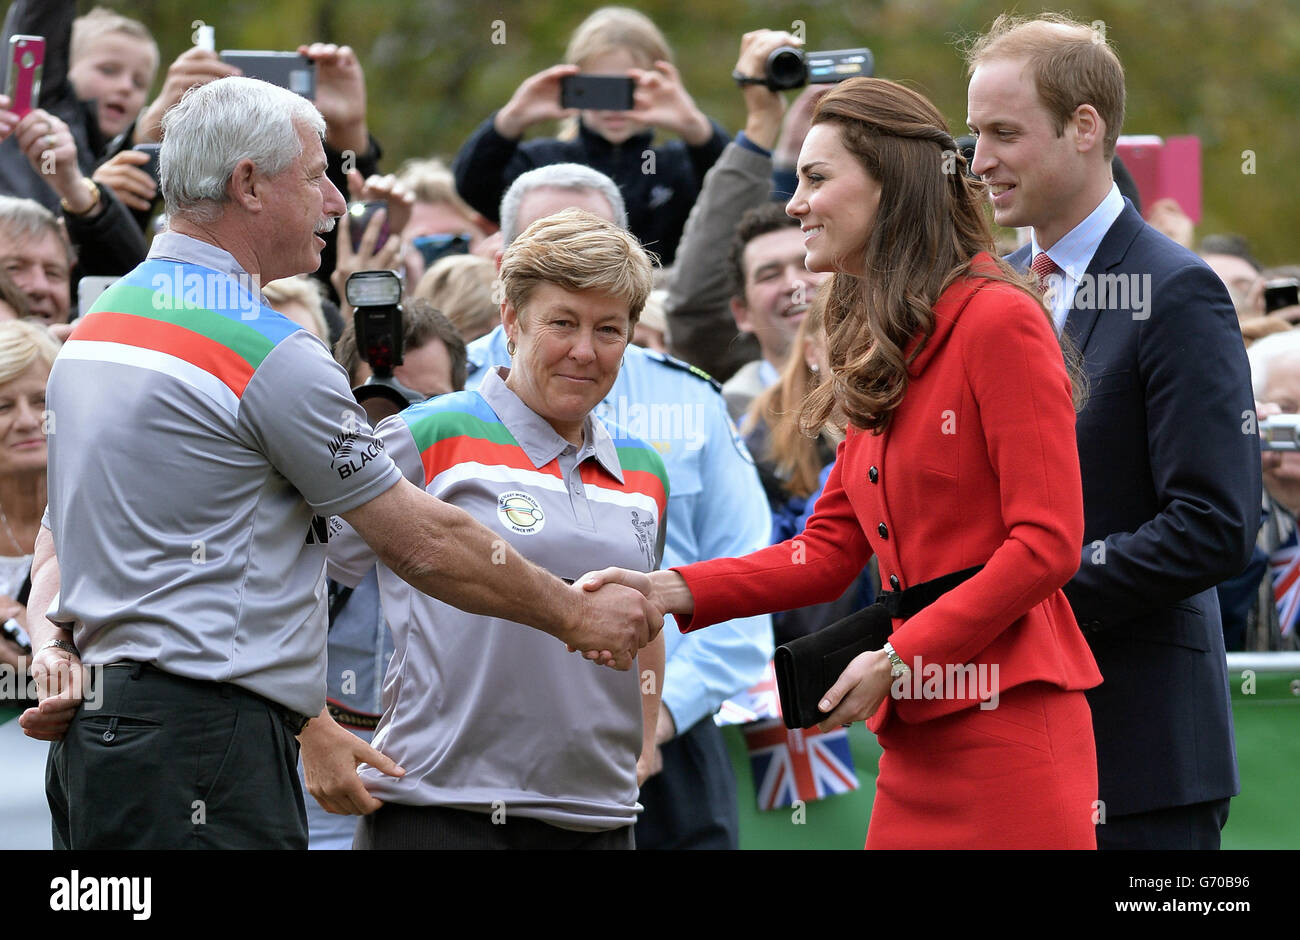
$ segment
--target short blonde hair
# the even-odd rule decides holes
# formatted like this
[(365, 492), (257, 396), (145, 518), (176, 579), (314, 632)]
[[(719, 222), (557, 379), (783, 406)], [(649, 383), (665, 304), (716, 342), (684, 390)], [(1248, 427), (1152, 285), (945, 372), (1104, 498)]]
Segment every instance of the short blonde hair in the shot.
[(70, 45), (70, 62), (74, 64), (87, 53), (91, 44), (96, 40), (108, 34), (119, 33), (151, 45), (154, 61), (150, 79), (156, 74), (160, 58), (158, 46), (150, 30), (141, 22), (104, 7), (96, 7), (89, 12), (73, 20)]
[(652, 286), (652, 264), (647, 254), (635, 237), (611, 223), (583, 210), (567, 209), (559, 213), (537, 220), (510, 244), (501, 261), (500, 274), (505, 296), (522, 318), (531, 292), (540, 284), (550, 283), (572, 292), (591, 290), (602, 291), (628, 303), (630, 328), (635, 326)]
[(574, 30), (564, 55), (567, 63), (581, 66), (591, 59), (612, 51), (625, 50), (632, 54), (643, 68), (651, 68), (656, 60), (672, 61), (672, 51), (663, 34), (649, 17), (639, 11), (624, 7), (608, 6), (594, 11)]
[(491, 331), (499, 320), (499, 304), (493, 300), (494, 265), (487, 259), (471, 255), (451, 255), (439, 259), (423, 276), (416, 287), (413, 296), (427, 301), (449, 319), (467, 343)]
[(12, 381), (37, 361), (42, 362), (48, 370), (58, 354), (60, 344), (43, 325), (27, 320), (0, 321), (0, 383)]
[(274, 309), (281, 303), (296, 302), (302, 304), (309, 312), (318, 337), (328, 344), (330, 336), (330, 331), (324, 315), (320, 288), (317, 281), (306, 275), (296, 275), (290, 277), (274, 280), (263, 286), (262, 291)]

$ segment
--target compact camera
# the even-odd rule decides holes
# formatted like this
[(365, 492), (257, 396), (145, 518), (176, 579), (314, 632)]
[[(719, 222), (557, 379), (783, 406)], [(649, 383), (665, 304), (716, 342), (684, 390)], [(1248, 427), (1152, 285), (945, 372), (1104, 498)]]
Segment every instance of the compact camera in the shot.
[(1260, 421), (1259, 428), (1262, 451), (1300, 451), (1300, 414), (1277, 414)]

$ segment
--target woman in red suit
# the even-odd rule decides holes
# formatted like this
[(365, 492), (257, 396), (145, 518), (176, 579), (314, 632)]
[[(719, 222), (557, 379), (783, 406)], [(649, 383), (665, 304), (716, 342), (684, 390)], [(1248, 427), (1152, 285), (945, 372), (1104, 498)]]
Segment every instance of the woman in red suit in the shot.
[(642, 576), (604, 574), (640, 586), (687, 631), (724, 620), (836, 598), (875, 553), (884, 589), (896, 591), (981, 564), (982, 569), (912, 617), (894, 620), (890, 645), (855, 658), (821, 701), (822, 730), (865, 718), (883, 746), (867, 848), (1095, 848), (1096, 763), (1090, 712), (1083, 691), (1102, 680), (1061, 589), (1079, 566), (1084, 520), (1071, 386), (1057, 337), (1040, 302), (995, 255), (978, 183), (970, 178), (939, 112), (921, 95), (888, 81), (855, 78), (822, 98), (799, 158), (799, 185), (786, 210), (802, 223), (809, 271), (835, 271), (826, 318), (833, 379), (814, 392), (803, 412), (804, 427), (821, 427), (837, 404), (849, 418), (848, 432), (815, 513), (799, 537), (738, 559), (718, 559)]

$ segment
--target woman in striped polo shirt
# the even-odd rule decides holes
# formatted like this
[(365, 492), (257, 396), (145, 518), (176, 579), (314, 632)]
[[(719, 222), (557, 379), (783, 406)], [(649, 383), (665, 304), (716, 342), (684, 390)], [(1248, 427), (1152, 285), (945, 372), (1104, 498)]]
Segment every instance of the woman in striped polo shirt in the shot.
[[(373, 744), (406, 770), (400, 778), (363, 767), (365, 787), (385, 805), (358, 825), (356, 848), (632, 848), (639, 786), (653, 751), (664, 655), (662, 637), (647, 645), (631, 673), (593, 667), (552, 637), (507, 621), (458, 610), (416, 591), (381, 566), (379, 587), (396, 648), (384, 684), (384, 711)], [(409, 479), (498, 532), (503, 555), (482, 564), (501, 563), (507, 543), (529, 560), (568, 580), (613, 563), (645, 571), (656, 569), (662, 553), (668, 484), (663, 462), (653, 447), (591, 413), (609, 392), (651, 284), (651, 262), (632, 236), (586, 212), (569, 210), (535, 223), (514, 241), (502, 260), (503, 323), (510, 341), (511, 367), (490, 373), (478, 390), (437, 397), (385, 421), (376, 429), (388, 453)], [(331, 541), (331, 575), (346, 583), (360, 576), (373, 560), (349, 531)]]

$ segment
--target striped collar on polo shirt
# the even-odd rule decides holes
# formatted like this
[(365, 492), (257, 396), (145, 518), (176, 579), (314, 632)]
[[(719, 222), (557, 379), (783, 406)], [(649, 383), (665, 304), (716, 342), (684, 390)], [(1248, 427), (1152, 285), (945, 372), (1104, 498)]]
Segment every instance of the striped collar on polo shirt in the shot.
[[(537, 469), (548, 464), (572, 445), (543, 418), (527, 406), (506, 384), (504, 378), (509, 370), (504, 367), (489, 368), (479, 392)], [(578, 449), (577, 458), (579, 463), (592, 455), (622, 485), (624, 478), (614, 443), (604, 425), (589, 413), (584, 422), (584, 444)]]
[(259, 302), (265, 306), (270, 306), (260, 289), (260, 284), (253, 285), (251, 275), (244, 270), (230, 253), (215, 245), (171, 230), (165, 230), (153, 238), (146, 260), (173, 260), (205, 267), (234, 278), (243, 286), (256, 293)]
[[(1080, 280), (1086, 272), (1102, 240), (1124, 208), (1125, 202), (1116, 184), (1112, 182), (1111, 189), (1094, 210), (1079, 224), (1047, 250), (1047, 254), (1063, 273), (1064, 289), (1054, 294), (1052, 314), (1059, 333), (1073, 304), (1073, 298)], [(1031, 261), (1043, 250), (1037, 241), (1036, 234), (1031, 231)]]

